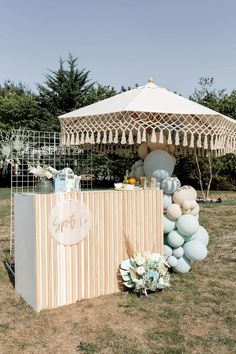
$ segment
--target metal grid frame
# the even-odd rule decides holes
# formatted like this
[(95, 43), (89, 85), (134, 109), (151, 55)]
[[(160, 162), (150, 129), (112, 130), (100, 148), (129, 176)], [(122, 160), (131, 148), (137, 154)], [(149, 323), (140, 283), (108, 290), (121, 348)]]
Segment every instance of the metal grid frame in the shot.
[(42, 165), (48, 165), (58, 170), (69, 167), (78, 175), (82, 175), (81, 182), (81, 190), (87, 190), (92, 189), (92, 171), (93, 165), (92, 156), (93, 147), (84, 145), (73, 147), (64, 147), (60, 146), (60, 133), (52, 132), (46, 132), (22, 130), (14, 130), (8, 134), (1, 134), (2, 138), (1, 146), (9, 147), (10, 154), (4, 157), (11, 165), (11, 212), (10, 241), (10, 267), (14, 268), (14, 225), (15, 221), (14, 212), (14, 193), (39, 192), (38, 187), (38, 183), (39, 179), (30, 173), (28, 169), (29, 165), (33, 166)]

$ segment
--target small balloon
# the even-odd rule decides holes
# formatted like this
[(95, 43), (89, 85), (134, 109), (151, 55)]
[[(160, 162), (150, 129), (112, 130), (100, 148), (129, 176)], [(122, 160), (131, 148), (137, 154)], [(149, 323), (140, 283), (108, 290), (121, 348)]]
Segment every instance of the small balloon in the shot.
[(171, 196), (164, 193), (163, 196), (163, 208), (165, 211), (172, 202), (172, 198)]
[(173, 256), (177, 257), (175, 258), (180, 258), (184, 255), (184, 251), (183, 247), (177, 247), (179, 248), (175, 248), (172, 252)]
[(187, 258), (184, 256), (180, 258), (179, 257), (177, 265), (174, 267), (173, 268), (174, 272), (179, 273), (185, 273), (189, 272), (189, 271), (191, 268), (191, 261)]
[(168, 257), (172, 255), (172, 248), (170, 246), (166, 245), (164, 245), (164, 256)]
[(175, 203), (180, 204), (178, 205), (182, 206), (183, 202), (186, 201), (196, 200), (197, 196), (197, 192), (196, 191), (193, 187), (189, 186), (185, 185), (187, 186), (183, 186), (177, 189), (173, 195), (173, 199)]
[(150, 151), (146, 142), (143, 143), (138, 146), (138, 156), (142, 159), (144, 160), (146, 156), (147, 156)]
[(182, 185), (177, 177), (168, 177), (163, 180), (162, 179), (161, 185), (161, 189), (162, 189), (164, 193), (172, 195), (170, 194), (172, 194)]
[(172, 256), (169, 256), (167, 260), (170, 267), (174, 267), (177, 266), (178, 262), (177, 258), (171, 255)]
[(177, 248), (183, 245), (185, 240), (184, 239), (183, 235), (177, 230), (174, 230), (170, 232), (167, 237), (168, 244), (173, 247)]
[(174, 221), (170, 219), (165, 215), (163, 216), (164, 220), (164, 224), (163, 229), (164, 227), (164, 233), (169, 233), (173, 230), (174, 230), (176, 225), (175, 221)]
[(167, 207), (167, 216), (171, 219), (176, 220), (181, 217), (182, 213), (180, 206), (177, 204), (173, 204), (175, 203), (171, 204)]
[(160, 143), (159, 141), (160, 137), (160, 133), (158, 132), (154, 133), (156, 134), (156, 143), (152, 143), (151, 140), (151, 136), (149, 133), (148, 138), (147, 144), (151, 151), (152, 150), (156, 150), (158, 149), (165, 150), (167, 146), (166, 145), (166, 138), (163, 134), (163, 143)]

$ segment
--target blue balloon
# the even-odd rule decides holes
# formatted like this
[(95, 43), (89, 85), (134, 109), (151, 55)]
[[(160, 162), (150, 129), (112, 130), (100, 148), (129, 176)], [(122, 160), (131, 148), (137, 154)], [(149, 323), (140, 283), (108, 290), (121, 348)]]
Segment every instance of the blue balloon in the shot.
[(150, 178), (153, 177), (157, 178), (158, 181), (162, 180), (167, 177), (172, 175), (172, 174), (174, 170), (174, 162), (171, 155), (165, 151), (161, 150), (154, 150), (147, 155), (144, 161), (144, 169), (146, 176)]
[(161, 188), (163, 191), (165, 193), (170, 195), (174, 193), (181, 185), (180, 180), (176, 177), (168, 177), (163, 180), (162, 180), (161, 184)]

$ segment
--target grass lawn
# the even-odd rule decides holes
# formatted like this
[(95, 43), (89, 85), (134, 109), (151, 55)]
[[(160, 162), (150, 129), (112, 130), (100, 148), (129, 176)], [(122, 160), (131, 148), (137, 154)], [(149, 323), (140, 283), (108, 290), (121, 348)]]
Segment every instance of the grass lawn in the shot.
[(207, 259), (201, 262), (194, 262), (192, 271), (184, 275), (171, 274), (171, 287), (163, 292), (152, 294), (147, 298), (125, 293), (116, 294), (91, 300), (85, 300), (72, 305), (48, 311), (43, 311), (37, 315), (15, 292), (3, 263), (9, 246), (9, 200), (6, 196), (8, 192), (0, 190), (0, 322), (0, 354), (20, 353), (59, 354), (81, 353), (132, 354), (177, 354), (184, 353), (188, 354), (199, 353), (229, 354), (236, 353), (236, 220), (236, 192), (219, 192), (213, 193), (214, 198), (220, 196), (223, 200), (222, 204), (209, 205), (201, 206), (200, 223), (206, 227), (210, 234), (209, 253)]

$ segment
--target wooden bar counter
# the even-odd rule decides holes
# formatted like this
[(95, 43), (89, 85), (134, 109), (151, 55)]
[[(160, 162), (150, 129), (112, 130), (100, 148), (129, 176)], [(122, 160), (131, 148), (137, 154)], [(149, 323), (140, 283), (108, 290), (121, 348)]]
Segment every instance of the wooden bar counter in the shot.
[(15, 194), (15, 281), (16, 291), (37, 311), (74, 303), (79, 300), (119, 292), (119, 282), (118, 271), (120, 262), (127, 258), (125, 242), (125, 237), (129, 240), (133, 248), (137, 252), (149, 251), (163, 253), (163, 213), (162, 190), (141, 190), (119, 191), (112, 190), (100, 191), (93, 190), (89, 191), (60, 194), (34, 194), (27, 193)]

